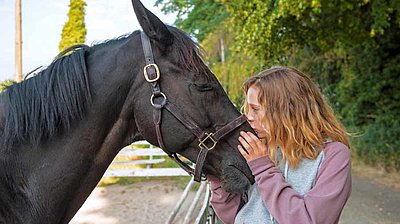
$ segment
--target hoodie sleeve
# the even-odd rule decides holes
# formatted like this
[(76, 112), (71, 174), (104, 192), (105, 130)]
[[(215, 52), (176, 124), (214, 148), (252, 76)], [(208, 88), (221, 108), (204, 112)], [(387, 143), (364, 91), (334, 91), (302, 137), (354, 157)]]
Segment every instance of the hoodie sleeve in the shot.
[(222, 187), (220, 180), (216, 178), (211, 176), (207, 176), (210, 183), (211, 195), (211, 204), (216, 213), (218, 217), (223, 223), (228, 224), (233, 224), (241, 202), (242, 195), (240, 194), (229, 193), (225, 191)]
[(282, 224), (291, 223), (337, 223), (343, 208), (350, 195), (351, 189), (351, 156), (348, 148), (343, 144), (335, 142), (326, 145), (324, 149), (325, 156), (317, 175), (315, 185), (309, 192), (302, 196), (292, 189), (290, 185), (285, 181), (280, 171), (268, 157), (262, 157), (249, 162), (249, 166), (254, 176), (260, 192), (263, 201), (266, 207), (277, 221)]

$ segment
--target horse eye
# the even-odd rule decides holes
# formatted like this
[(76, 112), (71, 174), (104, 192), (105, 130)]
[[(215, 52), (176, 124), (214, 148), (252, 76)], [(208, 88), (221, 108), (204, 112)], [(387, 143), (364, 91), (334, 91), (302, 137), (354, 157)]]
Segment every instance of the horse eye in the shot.
[(202, 92), (206, 91), (210, 91), (214, 88), (209, 84), (207, 83), (205, 84), (197, 84), (195, 83), (193, 84), (196, 88), (197, 89)]

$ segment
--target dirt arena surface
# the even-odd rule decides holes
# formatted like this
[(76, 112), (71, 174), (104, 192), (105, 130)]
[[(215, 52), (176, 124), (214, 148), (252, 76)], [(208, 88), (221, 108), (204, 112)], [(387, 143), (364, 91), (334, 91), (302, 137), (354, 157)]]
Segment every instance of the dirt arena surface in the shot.
[[(177, 186), (176, 181), (166, 180), (149, 180), (151, 181), (140, 182), (127, 185), (113, 185), (106, 187), (97, 187), (71, 222), (71, 224), (160, 224), (165, 222), (182, 194), (184, 186)], [(353, 189), (352, 194), (342, 214), (339, 224), (396, 224), (400, 223), (400, 192), (397, 188), (389, 187), (376, 182), (377, 178), (372, 179), (370, 174), (368, 179), (353, 172)], [(195, 193), (193, 191), (190, 196), (188, 202), (182, 206), (187, 208)], [(175, 223), (181, 223), (184, 215), (178, 215)]]
[[(96, 187), (85, 203), (71, 221), (70, 224), (158, 224), (165, 223), (171, 212), (174, 208), (183, 191), (183, 186), (177, 186), (176, 182), (167, 180), (150, 180), (150, 181), (135, 183), (127, 185), (113, 185), (105, 187)], [(188, 198), (190, 202), (195, 192), (193, 190)], [(183, 219), (178, 213), (177, 223)], [(188, 201), (184, 206), (189, 207)]]

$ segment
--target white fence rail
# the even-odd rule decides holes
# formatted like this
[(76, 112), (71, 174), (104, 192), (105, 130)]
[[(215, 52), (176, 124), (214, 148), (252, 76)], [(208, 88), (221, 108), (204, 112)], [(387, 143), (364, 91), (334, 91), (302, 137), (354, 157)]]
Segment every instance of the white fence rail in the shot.
[[(143, 177), (166, 176), (189, 176), (182, 168), (153, 168), (153, 165), (165, 162), (168, 156), (163, 150), (150, 144), (146, 141), (140, 141), (133, 144), (134, 145), (149, 146), (144, 148), (135, 148), (131, 146), (126, 147), (119, 152), (116, 158), (121, 158), (112, 162), (109, 168), (105, 173), (103, 177)], [(213, 210), (210, 205), (210, 188), (208, 182), (202, 182), (196, 191), (195, 196), (191, 198), (190, 206), (185, 206), (189, 208), (182, 209), (182, 206), (189, 197), (188, 196), (193, 187), (196, 184), (192, 177), (185, 189), (180, 199), (171, 213), (165, 224), (179, 223), (188, 224), (188, 223), (203, 224), (212, 224), (219, 223), (216, 218)], [(132, 165), (146, 165), (146, 168), (114, 168), (122, 165), (124, 167)], [(134, 156), (145, 157), (149, 157), (145, 159), (128, 159)], [(180, 215), (180, 221), (177, 220), (178, 213), (185, 213)]]
[[(168, 157), (168, 155), (161, 149), (152, 145), (146, 141), (140, 141), (132, 144), (133, 146), (138, 145), (145, 146), (149, 146), (146, 148), (134, 148), (131, 146), (126, 147), (121, 150), (115, 158), (122, 158), (138, 156), (143, 156), (150, 157), (147, 159), (126, 159), (122, 161), (113, 161), (110, 166), (108, 170), (105, 172), (104, 177), (141, 177), (164, 176), (189, 176), (183, 169), (179, 168), (152, 168), (153, 165), (165, 162), (167, 160), (164, 158), (160, 158), (154, 159), (153, 156), (162, 157)], [(146, 168), (113, 168), (119, 165), (146, 165)]]

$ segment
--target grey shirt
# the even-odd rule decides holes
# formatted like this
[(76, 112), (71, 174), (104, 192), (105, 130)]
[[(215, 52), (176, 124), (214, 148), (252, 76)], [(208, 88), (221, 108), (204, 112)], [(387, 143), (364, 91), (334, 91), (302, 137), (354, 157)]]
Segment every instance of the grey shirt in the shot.
[[(322, 151), (315, 160), (303, 159), (295, 169), (288, 168), (288, 162), (285, 162), (279, 166), (279, 168), (287, 183), (289, 183), (295, 191), (299, 193), (302, 196), (310, 190), (314, 184), (316, 179), (317, 173), (324, 158), (324, 152)], [(258, 223), (268, 223), (266, 224), (278, 223), (270, 214), (268, 210), (265, 206), (259, 191), (256, 183), (250, 187), (250, 189), (248, 192), (248, 201), (241, 209), (238, 213), (235, 219), (235, 224), (242, 224), (247, 223), (251, 224)]]

